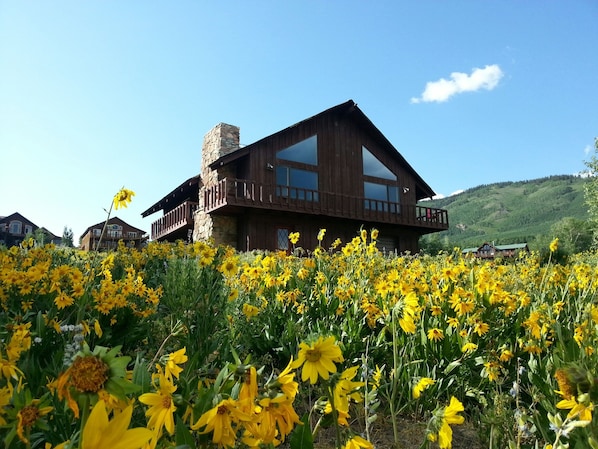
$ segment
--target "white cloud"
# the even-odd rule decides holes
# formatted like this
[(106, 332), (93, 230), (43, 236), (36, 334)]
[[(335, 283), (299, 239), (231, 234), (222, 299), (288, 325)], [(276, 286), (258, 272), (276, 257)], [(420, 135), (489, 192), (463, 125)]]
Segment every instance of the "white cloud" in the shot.
[(491, 90), (495, 88), (504, 74), (498, 65), (486, 65), (483, 69), (475, 68), (470, 75), (459, 72), (452, 72), (449, 80), (442, 78), (440, 80), (426, 83), (425, 89), (420, 98), (412, 98), (410, 103), (431, 102), (444, 102), (454, 95), (460, 93), (477, 91), (481, 89)]

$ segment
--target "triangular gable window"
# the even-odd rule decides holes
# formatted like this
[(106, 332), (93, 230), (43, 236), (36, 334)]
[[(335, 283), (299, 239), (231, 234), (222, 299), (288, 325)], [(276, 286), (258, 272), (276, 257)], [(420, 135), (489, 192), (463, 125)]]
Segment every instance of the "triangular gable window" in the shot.
[(363, 166), (363, 174), (367, 176), (396, 181), (397, 177), (394, 173), (379, 160), (364, 146), (362, 146)]
[(276, 153), (277, 158), (280, 159), (312, 165), (318, 165), (317, 152), (317, 135), (314, 136), (299, 142), (291, 146), (281, 150)]

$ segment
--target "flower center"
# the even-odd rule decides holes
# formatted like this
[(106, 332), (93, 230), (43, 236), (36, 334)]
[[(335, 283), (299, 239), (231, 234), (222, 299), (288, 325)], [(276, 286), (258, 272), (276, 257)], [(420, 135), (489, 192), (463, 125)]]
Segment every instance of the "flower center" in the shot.
[(100, 390), (108, 378), (109, 368), (107, 364), (97, 357), (92, 356), (78, 357), (71, 367), (71, 378), (73, 386), (79, 391), (85, 393), (90, 392), (94, 393)]
[(170, 396), (165, 395), (162, 399), (162, 407), (165, 409), (170, 409), (172, 401)]
[(23, 408), (20, 412), (21, 421), (23, 427), (31, 427), (35, 422), (39, 416), (39, 411), (36, 405), (30, 405)]
[(319, 361), (321, 357), (321, 354), (320, 350), (316, 349), (308, 349), (306, 352), (306, 359), (310, 362), (314, 363)]
[(228, 410), (226, 406), (222, 405), (218, 407), (218, 409), (217, 414), (221, 415), (226, 414)]
[(574, 395), (575, 391), (569, 382), (565, 370), (560, 369), (555, 372), (555, 377), (560, 390), (563, 394), (566, 399), (571, 399)]

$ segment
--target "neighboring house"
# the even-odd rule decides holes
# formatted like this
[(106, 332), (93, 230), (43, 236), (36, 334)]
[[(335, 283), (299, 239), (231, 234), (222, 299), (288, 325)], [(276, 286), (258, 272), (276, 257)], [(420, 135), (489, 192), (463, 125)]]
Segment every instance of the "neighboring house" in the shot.
[(141, 214), (144, 218), (161, 210), (163, 212), (162, 217), (152, 223), (151, 228), (151, 240), (168, 241), (173, 242), (177, 240), (191, 241), (193, 232), (194, 214), (198, 207), (199, 197), (199, 190), (201, 186), (201, 181), (199, 175), (188, 179)]
[(290, 251), (289, 233), (299, 232), (301, 237), (298, 245), (311, 250), (317, 245), (317, 235), (320, 229), (327, 229), (322, 246), (327, 247), (337, 238), (347, 242), (357, 235), (361, 229), (379, 229), (379, 246), (387, 251), (417, 252), (419, 236), (448, 229), (448, 215), (446, 210), (418, 206), (417, 201), (434, 196), (434, 192), (357, 106), (353, 101), (349, 100), (247, 146), (239, 146), (239, 127), (220, 123), (204, 136), (199, 187), (198, 207), (194, 217), (193, 240), (212, 239), (215, 244), (227, 244), (243, 251), (257, 249)]
[(8, 247), (18, 245), (26, 238), (33, 237), (37, 230), (41, 230), (43, 237), (43, 244), (48, 243), (61, 244), (61, 238), (55, 235), (43, 227), (39, 227), (20, 214), (16, 212), (8, 216), (0, 217), (0, 243)]
[(105, 250), (116, 249), (121, 239), (127, 247), (141, 248), (148, 238), (146, 232), (140, 229), (133, 227), (117, 217), (109, 218), (103, 237), (102, 232), (104, 228), (105, 221), (96, 224), (87, 228), (80, 240), (80, 249), (87, 251), (94, 250)]
[(529, 253), (529, 248), (527, 243), (521, 243), (505, 245), (495, 245), (486, 242), (479, 247), (462, 249), (462, 253), (465, 255), (471, 254), (482, 259), (493, 259), (498, 257), (507, 258), (513, 258), (518, 256), (521, 252), (525, 252)]

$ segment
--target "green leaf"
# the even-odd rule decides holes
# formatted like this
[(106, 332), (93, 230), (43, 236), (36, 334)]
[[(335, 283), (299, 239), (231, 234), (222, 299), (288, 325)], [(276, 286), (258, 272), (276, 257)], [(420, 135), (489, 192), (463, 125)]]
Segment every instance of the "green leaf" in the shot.
[(447, 375), (456, 368), (460, 366), (461, 364), (462, 363), (458, 360), (456, 360), (452, 362), (445, 368), (444, 373), (446, 375)]
[(179, 416), (176, 416), (175, 439), (176, 449), (184, 449), (191, 448), (195, 447), (195, 442), (191, 433), (188, 428), (180, 418)]
[(313, 437), (309, 423), (309, 414), (304, 414), (302, 418), (300, 423), (296, 426), (291, 435), (289, 441), (291, 449), (313, 449)]

